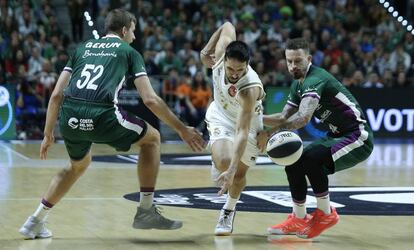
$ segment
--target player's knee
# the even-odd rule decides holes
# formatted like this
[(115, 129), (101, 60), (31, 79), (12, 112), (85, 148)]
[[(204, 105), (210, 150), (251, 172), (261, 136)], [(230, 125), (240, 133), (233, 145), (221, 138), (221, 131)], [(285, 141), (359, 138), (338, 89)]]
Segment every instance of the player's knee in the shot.
[(317, 146), (309, 150), (304, 151), (302, 156), (300, 160), (302, 160), (303, 164), (303, 171), (308, 174), (309, 173), (315, 171), (319, 171), (324, 167), (329, 167), (333, 166), (333, 162), (331, 153), (330, 148), (321, 146)]
[(302, 156), (298, 161), (291, 165), (285, 167), (285, 171), (287, 175), (287, 176), (291, 176), (302, 172), (303, 168), (302, 166), (303, 160), (303, 154)]
[(89, 165), (90, 164), (80, 164), (72, 163), (68, 168), (63, 171), (68, 172), (69, 172), (74, 175), (82, 175), (86, 170)]
[(160, 146), (161, 143), (161, 139), (159, 131), (151, 127), (149, 127), (146, 134), (143, 139), (139, 144), (139, 146)]
[(77, 161), (73, 160), (72, 159), (69, 168), (65, 169), (66, 170), (72, 173), (72, 174), (79, 175), (83, 174), (83, 172), (87, 169), (91, 162), (91, 156), (89, 152), (83, 159)]
[(220, 157), (219, 159), (215, 160), (215, 164), (216, 168), (222, 171), (228, 170), (227, 169), (229, 166), (231, 161), (231, 157)]

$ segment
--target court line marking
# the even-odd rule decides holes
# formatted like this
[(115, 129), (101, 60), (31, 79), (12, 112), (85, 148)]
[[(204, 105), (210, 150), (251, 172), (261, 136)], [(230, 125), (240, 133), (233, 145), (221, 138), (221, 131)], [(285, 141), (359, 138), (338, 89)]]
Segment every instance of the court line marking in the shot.
[(25, 155), (22, 154), (16, 151), (8, 146), (4, 144), (1, 145), (3, 146), (7, 149), (5, 150), (8, 150), (16, 155), (21, 158), (27, 161), (28, 160), (30, 160), (30, 158), (25, 156)]
[[(78, 201), (84, 201), (93, 200), (97, 201), (102, 200), (126, 200), (125, 198), (121, 197), (89, 197), (91, 198), (85, 197), (77, 197), (73, 198), (65, 198), (61, 200), (63, 201), (67, 200)], [(0, 201), (27, 201), (40, 200), (40, 198), (0, 198)]]

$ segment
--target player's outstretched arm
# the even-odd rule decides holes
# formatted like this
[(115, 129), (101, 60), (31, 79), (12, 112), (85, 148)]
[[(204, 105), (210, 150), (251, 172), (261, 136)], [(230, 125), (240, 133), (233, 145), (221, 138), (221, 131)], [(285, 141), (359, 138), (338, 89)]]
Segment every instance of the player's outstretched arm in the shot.
[(141, 76), (135, 79), (134, 83), (143, 100), (144, 104), (161, 120), (176, 131), (183, 140), (191, 147), (193, 151), (200, 151), (204, 148), (204, 144), (205, 144), (200, 132), (195, 129), (195, 128), (187, 126), (179, 120), (177, 116), (172, 112), (161, 98), (157, 95), (153, 89), (147, 76)]
[(200, 58), (203, 65), (211, 69), (217, 60), (222, 57), (228, 44), (236, 40), (236, 34), (234, 26), (230, 22), (226, 22), (216, 30), (210, 38), (208, 42), (205, 46), (200, 53)]
[(311, 96), (307, 96), (309, 97), (304, 97), (301, 101), (298, 111), (289, 117), (285, 122), (280, 125), (280, 128), (285, 129), (291, 130), (295, 130), (303, 127), (309, 122), (313, 115), (319, 103), (319, 99)]
[(238, 115), (236, 126), (236, 131), (233, 146), (233, 152), (231, 161), (229, 166), (227, 170), (221, 174), (218, 178), (218, 182), (221, 183), (221, 190), (219, 191), (219, 195), (224, 194), (230, 186), (231, 186), (241, 158), (246, 148), (251, 121), (254, 115), (255, 109), (255, 103), (258, 99), (262, 90), (258, 87), (250, 88), (244, 90), (239, 93), (239, 101), (242, 108)]
[(265, 126), (272, 127), (280, 126), (282, 124), (290, 117), (295, 113), (299, 110), (298, 109), (288, 104), (286, 104), (283, 109), (281, 113), (277, 113), (269, 115), (264, 115), (263, 118), (263, 122)]
[(280, 129), (282, 126), (288, 119), (290, 117), (299, 110), (299, 109), (288, 104), (286, 104), (283, 109), (281, 113), (277, 113), (269, 115), (264, 115), (263, 117), (263, 121), (264, 125), (270, 127), (268, 130), (264, 130), (259, 132), (256, 139), (257, 139), (257, 145), (260, 151), (264, 152), (267, 142), (271, 135)]
[(68, 85), (70, 79), (71, 73), (67, 71), (63, 71), (59, 77), (56, 85), (51, 95), (48, 106), (44, 131), (44, 138), (41, 145), (40, 152), (40, 159), (46, 159), (47, 155), (48, 148), (51, 146), (54, 141), (54, 128), (57, 120), (58, 114), (63, 98), (63, 92), (64, 88)]

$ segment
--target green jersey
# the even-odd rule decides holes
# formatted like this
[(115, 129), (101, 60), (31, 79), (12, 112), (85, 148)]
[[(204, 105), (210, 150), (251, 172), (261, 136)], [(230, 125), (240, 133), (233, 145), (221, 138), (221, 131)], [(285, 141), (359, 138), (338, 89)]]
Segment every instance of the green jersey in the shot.
[(118, 94), (126, 80), (127, 76), (138, 77), (146, 74), (144, 63), (141, 55), (127, 43), (123, 41), (117, 35), (108, 35), (99, 39), (92, 39), (85, 42), (76, 49), (70, 58), (64, 70), (68, 71), (72, 73), (70, 81), (64, 91), (64, 95), (71, 98), (93, 102), (102, 103), (117, 103)]
[(319, 119), (322, 123), (327, 124), (333, 134), (341, 134), (353, 131), (358, 130), (361, 124), (365, 124), (366, 120), (362, 110), (358, 103), (351, 93), (336, 79), (328, 72), (321, 68), (311, 65), (303, 82), (302, 83), (297, 80), (295, 80), (291, 86), (287, 104), (297, 108), (299, 107), (302, 98), (310, 96), (319, 99), (319, 103), (317, 108), (314, 113), (314, 116)]

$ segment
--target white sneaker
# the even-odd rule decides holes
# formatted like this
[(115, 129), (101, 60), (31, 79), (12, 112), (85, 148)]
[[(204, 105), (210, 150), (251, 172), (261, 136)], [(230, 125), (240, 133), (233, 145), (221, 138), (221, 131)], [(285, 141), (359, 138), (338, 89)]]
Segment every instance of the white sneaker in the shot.
[(20, 233), (27, 238), (31, 239), (40, 238), (48, 238), (52, 237), (52, 233), (45, 227), (46, 219), (45, 217), (45, 219), (41, 221), (35, 217), (34, 216), (30, 216), (19, 230)]
[(215, 231), (215, 235), (220, 236), (226, 236), (231, 235), (231, 234), (233, 230), (233, 223), (236, 211), (234, 210), (221, 209), (220, 215), (218, 223), (216, 226)]

